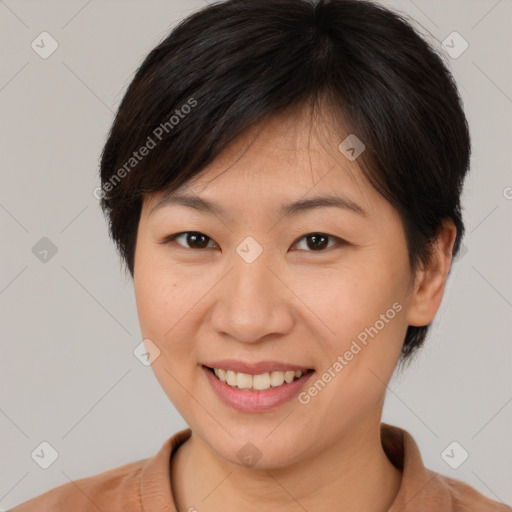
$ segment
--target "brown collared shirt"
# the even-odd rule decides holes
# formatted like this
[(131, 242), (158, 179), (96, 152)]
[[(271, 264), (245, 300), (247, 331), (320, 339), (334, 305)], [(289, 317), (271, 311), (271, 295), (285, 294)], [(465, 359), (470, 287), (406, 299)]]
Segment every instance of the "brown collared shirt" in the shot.
[[(64, 484), (19, 505), (7, 512), (176, 512), (170, 484), (170, 460), (174, 453), (191, 435), (191, 429), (185, 429), (171, 436), (153, 457), (124, 465), (95, 475)], [(492, 500), (464, 482), (444, 476), (425, 468), (416, 442), (407, 431), (381, 422), (381, 439), (384, 450), (391, 462), (402, 471), (402, 482), (398, 493), (388, 512), (512, 512), (512, 508), (501, 502)]]

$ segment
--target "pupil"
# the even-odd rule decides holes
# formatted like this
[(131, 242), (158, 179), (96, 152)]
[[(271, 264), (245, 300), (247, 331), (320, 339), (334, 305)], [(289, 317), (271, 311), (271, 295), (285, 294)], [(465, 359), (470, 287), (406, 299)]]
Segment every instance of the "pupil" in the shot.
[[(207, 246), (207, 238), (205, 235), (199, 234), (190, 234), (189, 237), (189, 242), (192, 238), (192, 244), (196, 246), (202, 248)], [(202, 239), (202, 242), (198, 242), (198, 239)]]
[(327, 244), (326, 239), (327, 241), (327, 236), (321, 235), (316, 234), (314, 235), (310, 235), (309, 234), (308, 239), (313, 241), (313, 245), (308, 244), (308, 248), (319, 249), (324, 248)]

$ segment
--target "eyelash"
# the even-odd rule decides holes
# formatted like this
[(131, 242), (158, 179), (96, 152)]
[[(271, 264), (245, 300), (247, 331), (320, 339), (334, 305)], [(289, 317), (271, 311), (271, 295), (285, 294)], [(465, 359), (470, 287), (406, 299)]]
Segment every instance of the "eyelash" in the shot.
[[(317, 251), (311, 250), (306, 250), (306, 252), (326, 252), (334, 247), (350, 245), (349, 243), (339, 237), (319, 232), (314, 232), (301, 236), (293, 245), (297, 244), (300, 241), (310, 236), (317, 236), (326, 237), (336, 242), (334, 245), (325, 249), (321, 249)], [(169, 245), (170, 243), (175, 241), (175, 239), (183, 235), (204, 235), (208, 240), (214, 243), (212, 239), (203, 233), (196, 231), (186, 231), (166, 236), (160, 243), (164, 245)], [(201, 249), (186, 247), (180, 244), (177, 244), (181, 247), (185, 249), (197, 250), (201, 250)], [(204, 250), (209, 248), (207, 247), (202, 249)]]

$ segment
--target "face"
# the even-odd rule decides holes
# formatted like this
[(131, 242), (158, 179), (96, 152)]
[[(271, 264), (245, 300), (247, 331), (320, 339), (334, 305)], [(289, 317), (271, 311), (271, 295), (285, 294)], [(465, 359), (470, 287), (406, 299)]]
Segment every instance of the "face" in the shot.
[[(403, 226), (396, 210), (363, 179), (356, 161), (351, 162), (338, 150), (339, 132), (319, 122), (314, 127), (299, 115), (271, 119), (238, 137), (216, 160), (178, 192), (192, 199), (162, 202), (163, 192), (146, 196), (138, 229), (133, 282), (141, 330), (148, 351), (158, 355), (151, 365), (160, 384), (181, 415), (204, 444), (223, 459), (240, 464), (247, 450), (259, 467), (289, 466), (333, 446), (338, 440), (357, 432), (367, 424), (379, 424), (386, 386), (397, 363), (409, 321), (412, 283)], [(314, 200), (322, 195), (339, 199), (338, 204), (304, 203), (302, 207), (288, 208), (294, 202)], [(199, 199), (215, 204), (214, 212), (199, 204)], [(209, 367), (220, 368), (217, 376)], [(245, 446), (249, 440), (256, 448)]]

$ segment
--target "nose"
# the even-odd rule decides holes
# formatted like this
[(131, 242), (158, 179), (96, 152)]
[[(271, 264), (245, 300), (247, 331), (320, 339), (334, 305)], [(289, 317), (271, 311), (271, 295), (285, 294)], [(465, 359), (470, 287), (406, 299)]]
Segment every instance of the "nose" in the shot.
[(292, 312), (292, 294), (276, 271), (270, 268), (265, 258), (261, 256), (255, 261), (250, 264), (235, 254), (232, 268), (216, 287), (216, 299), (210, 319), (212, 328), (218, 333), (229, 336), (244, 343), (255, 343), (273, 335), (284, 335), (292, 329), (294, 319)]

